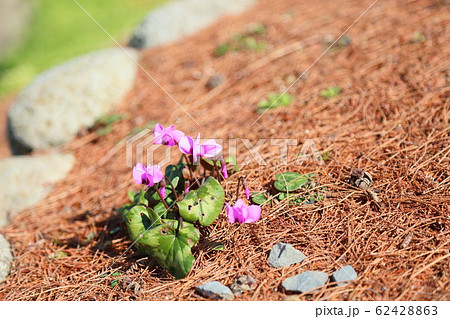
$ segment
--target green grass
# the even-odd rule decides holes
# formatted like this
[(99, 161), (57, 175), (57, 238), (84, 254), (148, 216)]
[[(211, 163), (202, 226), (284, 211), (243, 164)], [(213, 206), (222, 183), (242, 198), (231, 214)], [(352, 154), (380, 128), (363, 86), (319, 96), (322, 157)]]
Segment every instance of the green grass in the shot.
[[(27, 84), (39, 73), (53, 66), (66, 61), (73, 57), (96, 50), (107, 47), (115, 46), (114, 41), (97, 26), (73, 0), (29, 0), (37, 3), (33, 21), (29, 27), (30, 31), (22, 47), (7, 55), (0, 63), (0, 98), (17, 91)], [(126, 44), (132, 32), (149, 10), (167, 1), (163, 0), (77, 0), (99, 23), (109, 33), (121, 44)]]

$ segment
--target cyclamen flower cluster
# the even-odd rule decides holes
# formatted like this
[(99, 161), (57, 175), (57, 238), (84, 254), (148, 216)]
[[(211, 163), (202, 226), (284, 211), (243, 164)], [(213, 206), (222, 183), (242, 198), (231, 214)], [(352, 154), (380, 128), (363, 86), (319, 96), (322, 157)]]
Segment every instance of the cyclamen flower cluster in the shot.
[[(161, 144), (171, 147), (177, 145), (182, 153), (186, 155), (192, 155), (195, 163), (202, 157), (209, 158), (215, 158), (222, 150), (222, 146), (216, 143), (215, 139), (210, 139), (203, 143), (200, 142), (200, 134), (197, 135), (196, 139), (186, 135), (182, 132), (174, 129), (173, 125), (166, 128), (159, 124), (156, 124), (154, 130), (154, 144)], [(148, 165), (146, 168), (143, 164), (139, 163), (133, 169), (133, 178), (136, 183), (156, 187), (155, 184), (160, 183), (161, 188), (158, 191), (164, 199), (166, 193), (164, 175), (159, 165)], [(238, 199), (234, 206), (226, 205), (229, 223), (249, 223), (256, 222), (261, 217), (261, 208), (257, 205), (253, 205), (247, 206), (242, 199)], [(224, 178), (228, 178), (228, 174), (225, 161), (222, 157), (220, 160), (221, 166), (221, 173)], [(248, 201), (250, 194), (247, 185), (244, 179), (244, 193)], [(189, 182), (186, 180), (185, 189), (185, 193), (189, 193)]]
[(222, 150), (222, 146), (216, 143), (214, 139), (210, 139), (203, 143), (200, 143), (200, 132), (197, 136), (195, 140), (191, 137), (186, 135), (182, 132), (178, 130), (175, 130), (173, 125), (165, 129), (161, 124), (156, 124), (154, 131), (155, 141), (154, 139), (154, 144), (159, 144), (166, 145), (170, 147), (177, 145), (182, 153), (188, 155), (192, 155), (195, 163), (200, 157), (212, 158), (219, 154)]

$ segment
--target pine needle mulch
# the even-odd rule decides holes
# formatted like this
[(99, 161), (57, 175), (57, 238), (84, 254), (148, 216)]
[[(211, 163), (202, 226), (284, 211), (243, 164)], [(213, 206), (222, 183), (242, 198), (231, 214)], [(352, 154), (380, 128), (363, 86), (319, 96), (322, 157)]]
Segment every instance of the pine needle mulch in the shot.
[[(327, 47), (326, 38), (339, 36), (372, 2), (368, 1), (263, 1), (241, 16), (227, 17), (200, 33), (177, 43), (143, 53), (142, 64), (197, 122), (199, 126), (140, 70), (134, 89), (116, 111), (127, 117), (114, 124), (114, 131), (101, 137), (94, 129), (83, 133), (62, 150), (74, 153), (78, 161), (68, 177), (57, 184), (49, 196), (38, 205), (19, 214), (1, 231), (11, 243), (15, 255), (11, 275), (0, 286), (0, 299), (6, 300), (205, 300), (195, 293), (195, 286), (214, 279), (228, 286), (238, 275), (249, 274), (257, 280), (256, 288), (239, 296), (236, 300), (282, 300), (287, 296), (280, 284), (286, 278), (307, 270), (318, 270), (330, 273), (349, 263), (359, 273), (356, 281), (338, 287), (329, 283), (315, 292), (298, 295), (298, 300), (450, 300), (450, 258), (450, 46), (450, 11), (446, 1), (380, 1), (348, 31), (351, 42), (330, 50), (288, 92), (295, 98), (291, 105), (270, 110), (258, 120), (256, 105), (270, 93), (281, 93), (317, 59)], [(226, 154), (234, 138), (239, 162), (250, 156), (245, 145), (260, 145), (259, 152), (267, 165), (253, 160), (223, 183), (229, 199), (234, 197), (239, 176), (246, 177), (252, 192), (270, 188), (276, 174), (287, 171), (317, 174), (316, 181), (320, 187), (326, 187), (325, 200), (311, 205), (291, 205), (287, 200), (263, 206), (261, 220), (253, 224), (228, 224), (224, 211), (217, 221), (206, 229), (194, 250), (196, 262), (187, 279), (175, 280), (152, 260), (140, 254), (132, 247), (116, 209), (127, 202), (126, 191), (140, 189), (132, 181), (131, 168), (126, 165), (126, 139), (150, 121), (171, 124), (191, 135), (223, 140)], [(267, 44), (263, 51), (243, 50), (215, 57), (215, 47), (233, 38), (232, 34), (244, 31), (250, 23), (263, 23), (268, 31), (257, 38)], [(309, 257), (302, 263), (279, 269), (269, 267), (267, 258), (272, 245), (280, 241), (291, 244)], [(355, 167), (371, 173), (374, 180), (371, 193), (351, 186), (347, 180)], [(297, 156), (308, 139), (325, 158), (324, 166), (313, 160), (297, 163)], [(331, 86), (340, 86), (343, 91), (337, 96), (327, 100), (320, 93)], [(280, 147), (276, 139), (292, 139), (287, 157), (280, 158)], [(225, 81), (213, 88), (206, 86), (209, 78), (220, 73)], [(222, 242), (226, 248), (222, 251), (209, 250), (209, 243)]]

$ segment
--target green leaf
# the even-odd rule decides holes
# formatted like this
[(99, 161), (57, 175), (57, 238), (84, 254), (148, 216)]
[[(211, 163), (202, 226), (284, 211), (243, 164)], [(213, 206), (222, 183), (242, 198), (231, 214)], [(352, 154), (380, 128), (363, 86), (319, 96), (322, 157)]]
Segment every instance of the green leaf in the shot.
[[(156, 213), (163, 218), (168, 218), (168, 214), (171, 212), (167, 210), (165, 206), (162, 202), (158, 202), (153, 208)], [(173, 200), (169, 198), (166, 198), (166, 203), (170, 206), (173, 202)]]
[(267, 202), (268, 200), (268, 198), (265, 192), (254, 192), (256, 193), (252, 193), (251, 199), (253, 203), (260, 205), (261, 205)]
[(131, 190), (127, 192), (128, 197), (131, 202), (133, 202), (136, 194), (135, 193), (135, 192)]
[(158, 263), (158, 264), (166, 269), (177, 279), (183, 278), (188, 274), (192, 267), (194, 262), (194, 257), (192, 254), (191, 249), (197, 242), (199, 238), (199, 231), (191, 224), (184, 222), (181, 229), (179, 229), (179, 222), (174, 220), (162, 220), (162, 224), (152, 228), (139, 237), (137, 244), (140, 250), (153, 257)]
[(337, 86), (328, 87), (326, 90), (322, 90), (320, 94), (321, 94), (321, 96), (329, 99), (337, 96), (341, 93), (342, 89), (341, 87)]
[(151, 227), (152, 223), (156, 224), (161, 221), (154, 217), (157, 216), (154, 212), (153, 221), (150, 218), (149, 211), (153, 213), (154, 211), (145, 207), (146, 206), (139, 205), (128, 210), (125, 216), (125, 221), (131, 241), (133, 242), (147, 229)]
[(146, 191), (141, 189), (139, 192), (140, 193), (135, 194), (133, 201), (135, 205), (148, 205), (148, 201), (146, 197)]
[(115, 279), (110, 282), (110, 286), (113, 288), (116, 286), (118, 286), (116, 285), (120, 282), (119, 281)]
[(287, 198), (287, 194), (285, 193), (280, 193), (278, 197), (278, 198), (280, 201), (283, 200)]
[(165, 173), (166, 177), (170, 179), (174, 185), (175, 189), (180, 182), (181, 185), (179, 186), (184, 187), (184, 181), (182, 172), (184, 165), (180, 163), (176, 165), (170, 165), (166, 167)]
[(205, 183), (197, 190), (192, 190), (185, 196), (183, 200), (177, 203), (180, 215), (188, 222), (194, 222), (198, 220), (202, 226), (207, 226), (214, 222), (220, 213), (224, 204), (225, 196), (223, 188), (218, 181), (209, 176)]
[(298, 189), (307, 183), (309, 179), (308, 176), (297, 173), (291, 172), (285, 172), (287, 173), (283, 173), (276, 175), (276, 180), (274, 184), (274, 187), (278, 190), (282, 192), (290, 192), (294, 191)]

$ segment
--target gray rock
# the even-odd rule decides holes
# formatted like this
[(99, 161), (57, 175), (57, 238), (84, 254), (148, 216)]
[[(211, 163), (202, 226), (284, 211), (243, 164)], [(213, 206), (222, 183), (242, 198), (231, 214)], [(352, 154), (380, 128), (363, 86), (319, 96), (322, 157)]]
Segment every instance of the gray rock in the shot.
[(224, 299), (229, 300), (234, 300), (234, 296), (232, 292), (228, 287), (221, 284), (220, 282), (216, 281), (211, 281), (213, 282), (208, 282), (202, 285), (197, 287), (196, 290), (199, 294), (207, 298), (208, 298), (216, 300)]
[(56, 153), (37, 156), (17, 156), (0, 160), (0, 227), (6, 225), (10, 218), (23, 209), (30, 207), (36, 204), (46, 196), (52, 188), (51, 184), (64, 178), (74, 164), (74, 157), (69, 154), (58, 154)]
[(295, 276), (290, 277), (284, 280), (282, 283), (283, 288), (288, 291), (299, 292), (303, 293), (312, 290), (321, 286), (325, 284), (328, 280), (328, 276), (326, 273), (318, 271), (307, 271), (302, 273)]
[(349, 265), (346, 265), (340, 269), (333, 272), (331, 277), (331, 281), (336, 282), (338, 286), (346, 284), (347, 282), (355, 280), (357, 278), (357, 274), (353, 267)]
[[(46, 149), (63, 144), (69, 141), (78, 133), (81, 128), (92, 126), (99, 117), (113, 109), (133, 86), (137, 71), (137, 64), (121, 48), (112, 48), (84, 55), (42, 73), (27, 87), (21, 92), (9, 109), (8, 118), (9, 134), (14, 154), (22, 154), (33, 149)], [(128, 49), (131, 56), (137, 60), (137, 52), (133, 49)]]
[(217, 74), (210, 77), (205, 85), (207, 89), (213, 89), (217, 87), (223, 83), (225, 79), (225, 77), (221, 74)]
[(274, 245), (269, 255), (268, 262), (270, 266), (278, 268), (288, 266), (302, 261), (307, 258), (303, 253), (294, 248), (292, 245), (280, 242)]
[(9, 242), (6, 239), (1, 233), (0, 236), (0, 283), (9, 275), (10, 271), (10, 263), (12, 262), (13, 258), (13, 257)]
[(256, 2), (256, 0), (178, 0), (167, 3), (152, 11), (147, 15), (135, 32), (129, 44), (133, 48), (148, 48), (176, 41), (184, 36), (191, 35), (214, 22), (222, 16), (229, 14), (236, 14), (242, 12)]
[(4, 55), (9, 52), (22, 42), (26, 33), (31, 20), (34, 5), (31, 1), (19, 0), (9, 0), (7, 1), (0, 1), (0, 58)]

